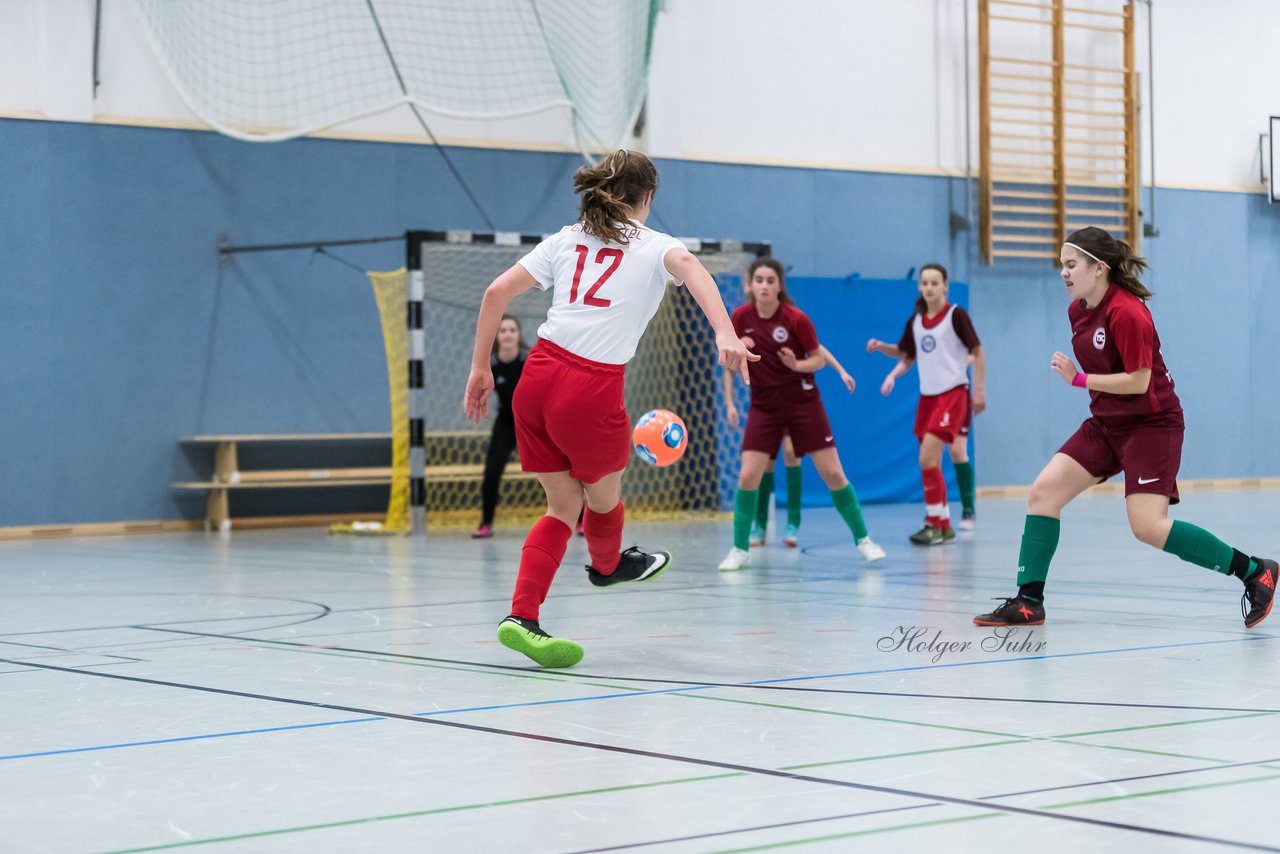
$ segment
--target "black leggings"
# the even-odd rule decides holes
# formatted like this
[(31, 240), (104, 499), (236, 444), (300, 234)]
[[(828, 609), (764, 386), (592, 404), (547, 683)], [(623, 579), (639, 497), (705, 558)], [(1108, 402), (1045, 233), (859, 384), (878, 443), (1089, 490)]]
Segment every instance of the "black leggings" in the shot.
[(499, 417), (494, 422), (491, 436), (487, 451), (482, 486), (482, 524), (492, 525), (497, 503), (501, 478), (504, 470), (516, 445), (514, 420)]

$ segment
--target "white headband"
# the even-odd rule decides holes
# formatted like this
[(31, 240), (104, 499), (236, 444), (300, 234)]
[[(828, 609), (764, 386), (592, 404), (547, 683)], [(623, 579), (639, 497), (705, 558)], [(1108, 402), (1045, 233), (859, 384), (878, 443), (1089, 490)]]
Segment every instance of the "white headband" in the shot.
[(1070, 242), (1064, 242), (1064, 246), (1069, 246), (1086, 255), (1099, 263), (1105, 263), (1104, 261), (1092, 253), (1078, 245)]

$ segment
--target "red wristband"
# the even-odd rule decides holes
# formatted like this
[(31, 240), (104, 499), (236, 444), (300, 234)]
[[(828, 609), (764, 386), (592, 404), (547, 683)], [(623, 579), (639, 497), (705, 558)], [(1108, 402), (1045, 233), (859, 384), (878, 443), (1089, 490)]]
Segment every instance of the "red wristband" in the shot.
[(1078, 372), (1071, 381), (1071, 385), (1080, 388), (1086, 388), (1086, 385), (1088, 374), (1082, 372)]

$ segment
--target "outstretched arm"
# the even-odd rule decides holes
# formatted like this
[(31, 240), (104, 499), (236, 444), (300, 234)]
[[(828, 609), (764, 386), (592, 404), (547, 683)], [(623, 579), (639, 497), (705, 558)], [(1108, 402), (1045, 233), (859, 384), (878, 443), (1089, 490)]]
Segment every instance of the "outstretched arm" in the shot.
[(739, 421), (739, 414), (735, 402), (735, 392), (733, 378), (733, 373), (726, 369), (721, 372), (722, 377), (723, 393), (726, 411), (726, 419), (730, 427), (737, 428)]
[(517, 263), (498, 276), (484, 292), (477, 321), (470, 375), (467, 382), (464, 398), (464, 410), (469, 421), (478, 422), (488, 415), (488, 401), (494, 385), (489, 358), (492, 346), (506, 308), (511, 299), (537, 285), (537, 281), (523, 266)]
[(893, 391), (895, 384), (897, 378), (905, 374), (914, 365), (914, 360), (905, 358), (901, 358), (882, 383), (881, 391), (882, 395), (887, 396)]
[(985, 351), (979, 346), (974, 349), (971, 354), (973, 358), (974, 368), (974, 382), (971, 391), (974, 415), (982, 412), (986, 409), (985, 390), (985, 370), (986, 364)]
[(867, 342), (866, 348), (868, 353), (878, 352), (895, 359), (899, 359), (903, 358), (904, 354), (898, 346), (873, 338)]
[(798, 358), (789, 347), (781, 347), (778, 352), (779, 358), (785, 366), (796, 372), (803, 373), (814, 373), (825, 365), (825, 359), (821, 352), (821, 345), (813, 354), (802, 359)]
[[(1108, 374), (1085, 374), (1084, 387), (1091, 390), (1116, 394), (1143, 394), (1148, 390), (1152, 374), (1151, 368), (1142, 368), (1132, 372), (1123, 372)], [(1060, 352), (1055, 352), (1051, 360), (1051, 367), (1067, 384), (1076, 385), (1078, 371), (1071, 358)]]
[(818, 350), (823, 356), (826, 364), (831, 366), (835, 370), (850, 393), (854, 392), (856, 385), (856, 381), (848, 373), (828, 349), (820, 345)]
[(749, 386), (750, 382), (747, 365), (749, 361), (758, 361), (760, 357), (749, 352), (736, 335), (714, 280), (695, 256), (684, 248), (673, 248), (664, 255), (664, 268), (685, 284), (704, 314), (715, 333), (719, 364), (725, 367), (727, 371), (738, 373)]

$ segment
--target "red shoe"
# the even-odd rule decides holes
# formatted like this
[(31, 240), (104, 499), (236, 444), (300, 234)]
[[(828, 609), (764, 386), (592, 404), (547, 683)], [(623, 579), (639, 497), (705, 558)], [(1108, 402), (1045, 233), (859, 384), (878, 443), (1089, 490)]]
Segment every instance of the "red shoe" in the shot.
[(493, 535), (493, 528), (491, 524), (481, 524), (473, 534), (471, 535), (473, 539), (482, 539), (491, 538)]

